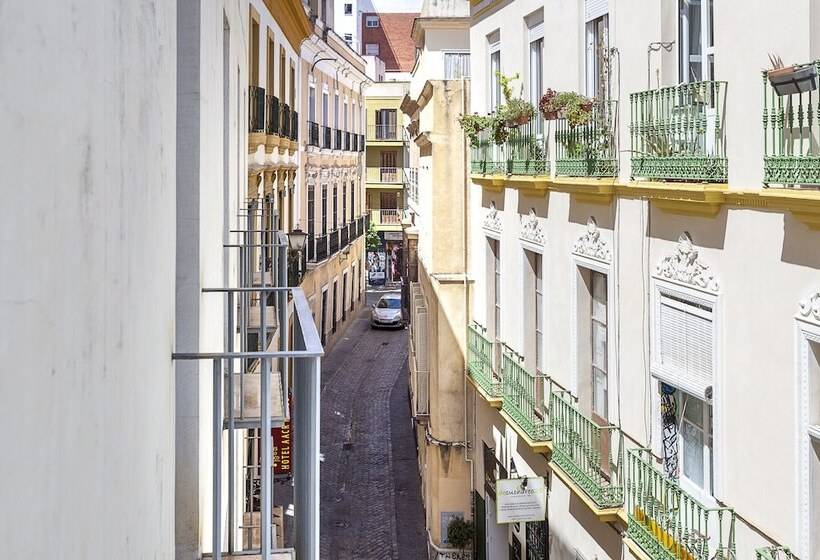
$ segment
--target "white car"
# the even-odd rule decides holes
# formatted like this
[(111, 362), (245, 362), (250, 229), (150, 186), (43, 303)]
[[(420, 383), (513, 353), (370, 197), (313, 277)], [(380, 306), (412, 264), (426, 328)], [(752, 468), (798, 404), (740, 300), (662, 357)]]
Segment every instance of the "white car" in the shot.
[(388, 294), (381, 297), (377, 303), (373, 305), (371, 312), (370, 324), (371, 328), (382, 327), (403, 327), (404, 324), (401, 305), (401, 296), (398, 294)]

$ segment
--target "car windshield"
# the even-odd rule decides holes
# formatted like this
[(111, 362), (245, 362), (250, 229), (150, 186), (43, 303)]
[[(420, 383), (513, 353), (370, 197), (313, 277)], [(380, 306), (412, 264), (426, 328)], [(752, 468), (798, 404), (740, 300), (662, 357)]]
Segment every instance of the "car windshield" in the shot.
[(391, 298), (389, 299), (382, 299), (378, 302), (377, 307), (381, 309), (400, 309), (400, 300)]

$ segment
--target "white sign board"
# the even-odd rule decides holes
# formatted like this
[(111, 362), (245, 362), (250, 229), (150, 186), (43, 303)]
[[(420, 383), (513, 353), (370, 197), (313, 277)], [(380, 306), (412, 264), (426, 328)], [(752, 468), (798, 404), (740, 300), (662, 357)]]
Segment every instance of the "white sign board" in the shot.
[(496, 492), (497, 498), (496, 505), (497, 523), (510, 523), (519, 522), (542, 521), (546, 519), (546, 504), (547, 492), (544, 477), (529, 477), (528, 478), (500, 479), (496, 481)]

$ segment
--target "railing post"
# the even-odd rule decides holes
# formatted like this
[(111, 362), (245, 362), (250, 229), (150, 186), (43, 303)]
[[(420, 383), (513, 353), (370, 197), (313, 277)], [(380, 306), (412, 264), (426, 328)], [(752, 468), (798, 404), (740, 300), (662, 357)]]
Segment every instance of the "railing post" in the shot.
[[(320, 382), (321, 358), (299, 358), (295, 362), (294, 383), (294, 407), (293, 416), (295, 448), (294, 453), (294, 479), (295, 545), (297, 558), (301, 560), (319, 560), (319, 458)], [(300, 328), (296, 328), (296, 348), (305, 348)]]
[(223, 396), (222, 391), (222, 379), (221, 358), (216, 358), (213, 362), (213, 397), (212, 422), (213, 452), (212, 456), (213, 468), (213, 476), (212, 545), (213, 560), (221, 560), (222, 556), (221, 543), (222, 532), (221, 519), (221, 509), (222, 505), (221, 494), (222, 462), (222, 416), (221, 418)]

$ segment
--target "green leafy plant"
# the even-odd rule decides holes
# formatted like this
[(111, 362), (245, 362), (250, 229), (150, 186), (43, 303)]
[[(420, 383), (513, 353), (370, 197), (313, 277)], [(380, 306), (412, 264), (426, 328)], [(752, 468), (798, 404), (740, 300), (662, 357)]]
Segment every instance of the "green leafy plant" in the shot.
[(507, 126), (517, 126), (526, 124), (534, 117), (535, 113), (534, 105), (527, 101), (519, 98), (515, 98), (510, 100), (503, 106), (498, 109)]
[(455, 517), (449, 521), (447, 529), (447, 539), (449, 544), (463, 552), (467, 548), (471, 547), (475, 534), (475, 529), (473, 521), (464, 519), (463, 517)]
[(493, 116), (491, 125), (493, 142), (497, 145), (501, 145), (504, 144), (509, 136), (509, 129), (505, 120), (502, 115), (497, 113)]
[(381, 240), (378, 235), (374, 228), (372, 222), (368, 228), (365, 239), (367, 249), (372, 251), (377, 250), (381, 247)]
[(572, 128), (587, 124), (592, 117), (593, 100), (575, 92), (559, 92), (548, 88), (547, 91), (539, 100), (539, 109), (543, 117), (548, 120), (553, 120), (564, 117)]
[(464, 131), (472, 147), (479, 147), (479, 136), (480, 132), (490, 127), (492, 123), (492, 117), (479, 115), (477, 112), (471, 115), (461, 115), (458, 120), (461, 127)]

